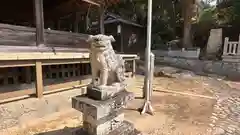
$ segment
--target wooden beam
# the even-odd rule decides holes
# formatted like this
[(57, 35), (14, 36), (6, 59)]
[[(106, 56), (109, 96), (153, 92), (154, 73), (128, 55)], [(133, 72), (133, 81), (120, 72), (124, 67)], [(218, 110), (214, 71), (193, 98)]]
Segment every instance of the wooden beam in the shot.
[(36, 95), (38, 98), (42, 98), (43, 94), (43, 80), (42, 73), (43, 75), (42, 68), (42, 62), (40, 61), (36, 61)]
[(35, 0), (35, 10), (36, 26), (36, 44), (37, 46), (41, 46), (44, 45), (44, 24), (43, 9), (43, 0)]
[(68, 64), (73, 64), (86, 63), (90, 63), (89, 59), (87, 58), (84, 58), (80, 59), (58, 59), (46, 60), (42, 60), (42, 65), (53, 65)]
[[(53, 52), (54, 49), (56, 51), (54, 52), (64, 53), (62, 52), (67, 53), (67, 52), (70, 53), (88, 53), (89, 51), (88, 47), (86, 46), (88, 45), (79, 48), (75, 47), (64, 47), (59, 45), (55, 47), (55, 45), (46, 44), (48, 45), (44, 47), (28, 46), (16, 46), (18, 45), (12, 46), (4, 45), (0, 45), (0, 51), (1, 55), (3, 53), (19, 53), (17, 54), (22, 53), (34, 53), (45, 52), (49, 52), (49, 53)], [(1, 44), (1, 40), (0, 42)], [(61, 47), (58, 47), (59, 46)]]
[(63, 81), (63, 79), (57, 80), (55, 80), (55, 84), (49, 83), (46, 81), (44, 85), (44, 93), (48, 93), (48, 91), (59, 91), (63, 90), (72, 89), (78, 87), (86, 86), (87, 84), (88, 83), (83, 83), (90, 78), (92, 77), (88, 75), (85, 75), (83, 76), (74, 77), (66, 79), (68, 81)]
[(28, 60), (22, 61), (24, 60), (9, 60), (11, 61), (6, 60), (2, 60), (0, 64), (0, 68), (11, 67), (21, 67), (30, 66), (34, 66), (35, 65), (34, 61)]
[[(45, 53), (37, 52), (25, 52), (21, 50), (22, 51), (14, 52), (3, 52), (2, 54), (0, 50), (0, 61), (1, 59), (0, 67), (8, 67), (15, 66), (13, 67), (26, 66), (35, 66), (35, 60), (42, 60), (43, 63), (41, 64), (46, 65), (54, 63), (64, 64), (65, 63), (88, 63), (89, 61), (89, 53), (87, 52), (60, 52), (56, 51), (56, 53), (52, 52), (43, 52)], [(139, 58), (132, 56), (132, 57), (124, 55), (119, 55), (122, 56), (125, 61), (129, 61), (136, 60)], [(1, 46), (0, 49), (1, 51)], [(40, 47), (43, 48), (45, 47)]]
[(77, 80), (79, 81), (74, 81), (62, 83), (49, 85), (45, 86), (44, 87), (45, 90), (43, 91), (61, 90), (59, 89), (71, 89), (75, 87), (82, 86), (84, 85), (82, 83), (81, 85), (81, 80)]
[(79, 31), (79, 18), (80, 20), (79, 14), (80, 13), (76, 12), (74, 14), (74, 21), (73, 32), (78, 33)]
[(0, 100), (2, 103), (2, 100), (13, 98), (17, 97), (26, 96), (30, 95), (35, 93), (34, 88), (32, 89), (27, 89), (21, 90), (17, 90), (9, 92), (2, 92), (0, 95)]
[(92, 0), (81, 0), (86, 2), (87, 2), (87, 3), (95, 5), (100, 7), (100, 4), (95, 2)]

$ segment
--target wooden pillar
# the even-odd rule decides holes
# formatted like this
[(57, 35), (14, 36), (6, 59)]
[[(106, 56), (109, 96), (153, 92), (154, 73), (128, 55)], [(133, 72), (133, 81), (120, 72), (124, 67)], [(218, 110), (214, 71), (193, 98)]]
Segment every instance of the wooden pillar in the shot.
[(79, 14), (78, 12), (75, 12), (74, 17), (74, 21), (73, 32), (78, 33), (79, 31), (79, 17), (80, 19)]
[(18, 77), (19, 75), (17, 69), (13, 69), (13, 77), (12, 75), (13, 80), (13, 84), (19, 84)]
[(43, 96), (43, 80), (42, 73), (43, 75), (42, 70), (42, 62), (40, 61), (36, 61), (36, 95), (39, 99), (40, 98)]
[(25, 75), (26, 83), (30, 84), (31, 82), (32, 75), (31, 71), (31, 67), (29, 66), (27, 67), (25, 67)]
[(124, 43), (123, 35), (122, 31), (120, 35), (121, 41), (121, 51), (119, 52), (123, 53), (124, 51), (124, 46), (123, 41)]
[(55, 20), (54, 23), (54, 30), (59, 30), (59, 20)]
[(136, 59), (133, 59), (132, 63), (133, 61), (132, 66), (132, 77), (135, 77), (136, 69)]
[(100, 27), (99, 25), (100, 29), (100, 33), (102, 34), (105, 34), (104, 21), (105, 15), (105, 11), (103, 7), (101, 7), (99, 8), (100, 12), (100, 17), (99, 21)]
[(57, 23), (57, 30), (61, 30), (61, 20), (58, 20)]
[(227, 55), (229, 53), (228, 50), (229, 46), (228, 48), (229, 44), (229, 38), (227, 36), (224, 41), (223, 51), (223, 55)]
[[(35, 4), (34, 3), (35, 10), (36, 32), (36, 45), (39, 46), (43, 46), (44, 44), (44, 25), (43, 8), (43, 0), (34, 0)], [(35, 65), (36, 69), (36, 95), (39, 99), (40, 98), (43, 96), (43, 85), (42, 68), (42, 63), (40, 61), (36, 61), (36, 67)]]
[(43, 0), (34, 0), (35, 4), (35, 17), (36, 21), (35, 19), (36, 23), (36, 44), (37, 46), (41, 46), (44, 45), (44, 24), (43, 9)]
[(237, 55), (239, 55), (240, 53), (240, 34), (239, 36), (237, 48)]

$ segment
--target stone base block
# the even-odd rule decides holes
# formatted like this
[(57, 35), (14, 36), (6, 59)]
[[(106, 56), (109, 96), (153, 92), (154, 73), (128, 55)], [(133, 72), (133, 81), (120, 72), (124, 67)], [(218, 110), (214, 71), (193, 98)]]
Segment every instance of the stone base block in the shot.
[(111, 98), (115, 96), (120, 92), (124, 90), (125, 90), (125, 88), (119, 84), (120, 85), (112, 86), (107, 86), (103, 88), (100, 88), (94, 87), (91, 85), (90, 84), (87, 88), (87, 96), (90, 98), (92, 98), (96, 100), (106, 100)]
[[(125, 121), (123, 121), (121, 125), (119, 127), (112, 131), (107, 134), (101, 134), (104, 135), (143, 135), (142, 133), (135, 129), (133, 124), (129, 122)], [(77, 131), (73, 134), (76, 135), (94, 135), (96, 134), (92, 134), (86, 133), (88, 132), (83, 129), (81, 129)]]
[[(124, 91), (119, 92), (116, 96), (115, 96), (110, 99), (104, 100), (103, 101), (90, 98), (86, 95), (79, 96), (72, 98), (72, 107), (79, 111), (83, 112), (83, 128), (86, 133), (85, 135), (137, 135), (137, 131), (136, 133), (133, 125), (128, 122), (124, 121), (124, 114), (122, 110), (124, 110), (122, 108), (126, 105), (128, 101), (134, 99), (134, 94), (130, 92)], [(83, 132), (81, 135), (84, 135)]]
[(103, 117), (99, 119), (94, 119), (90, 116), (85, 114), (83, 114), (83, 121), (84, 121), (92, 125), (93, 126), (97, 126), (105, 123), (114, 119), (117, 119), (117, 121), (123, 121), (124, 119), (124, 117), (123, 110), (121, 110), (113, 112), (107, 116)]
[(120, 127), (114, 130), (108, 134), (106, 135), (143, 135), (140, 131), (136, 130), (133, 124), (127, 121), (124, 121)]
[(103, 101), (96, 100), (89, 98), (85, 95), (74, 97), (72, 99), (72, 107), (82, 112), (90, 118), (88, 119), (97, 120), (98, 120), (104, 117), (108, 117), (112, 114), (118, 112), (127, 104), (127, 102), (133, 99), (134, 99), (134, 94), (130, 92), (124, 91), (122, 91), (116, 96), (111, 99), (110, 99)]
[(103, 123), (99, 123), (99, 121), (96, 121), (96, 123), (92, 121), (90, 122), (84, 120), (83, 125), (84, 130), (88, 133), (92, 135), (106, 135), (112, 131), (116, 129), (120, 126), (121, 126), (124, 120), (124, 115), (123, 113), (119, 115), (114, 118), (107, 121), (103, 121)]

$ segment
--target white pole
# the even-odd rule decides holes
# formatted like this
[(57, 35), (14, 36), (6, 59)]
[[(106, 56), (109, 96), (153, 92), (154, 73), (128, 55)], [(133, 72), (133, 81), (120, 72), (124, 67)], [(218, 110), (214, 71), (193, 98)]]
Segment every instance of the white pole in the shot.
[(149, 84), (148, 89), (149, 87), (148, 91), (147, 89), (144, 90), (147, 90), (143, 92), (145, 92), (145, 96), (144, 100), (145, 100), (141, 114), (143, 114), (147, 112), (148, 113), (152, 115), (154, 114), (154, 110), (151, 105), (151, 98), (153, 89), (152, 87), (153, 79), (154, 67), (154, 63), (155, 57), (153, 53), (151, 53), (150, 64), (149, 80)]
[(151, 75), (150, 64), (151, 46), (151, 37), (152, 21), (152, 0), (148, 0), (148, 14), (147, 31), (147, 46), (145, 52), (145, 71), (144, 86), (143, 93), (145, 100), (145, 101), (141, 114), (144, 114), (146, 112), (153, 114), (153, 110), (150, 103), (150, 92), (152, 87), (149, 85), (153, 85), (151, 84), (150, 83), (150, 79)]
[(150, 59), (151, 63), (150, 61), (150, 72), (149, 87), (149, 102), (151, 100), (153, 89), (153, 80), (154, 76), (155, 62), (155, 56), (151, 51), (150, 57), (151, 55)]
[(145, 52), (145, 61), (146, 59), (145, 66), (145, 71), (146, 77), (145, 75), (146, 79), (145, 77), (146, 81), (144, 82), (147, 83), (143, 85), (145, 85), (145, 89), (148, 90), (149, 90), (149, 85), (150, 73), (149, 75), (150, 71), (149, 73), (150, 69), (150, 61), (151, 45), (151, 36), (152, 20), (152, 0), (148, 0), (148, 15), (147, 30), (147, 44)]

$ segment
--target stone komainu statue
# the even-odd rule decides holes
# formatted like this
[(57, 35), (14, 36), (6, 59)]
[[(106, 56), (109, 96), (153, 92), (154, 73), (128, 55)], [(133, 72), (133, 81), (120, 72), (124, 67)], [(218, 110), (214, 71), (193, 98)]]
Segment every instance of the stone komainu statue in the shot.
[(113, 49), (112, 46), (111, 42), (115, 42), (115, 40), (113, 36), (108, 36), (100, 34), (98, 35), (90, 35), (87, 41), (90, 45), (90, 58), (92, 73), (92, 85), (97, 86), (110, 86), (120, 84), (124, 84), (125, 78), (124, 74), (125, 72), (125, 63), (121, 56), (116, 54)]

